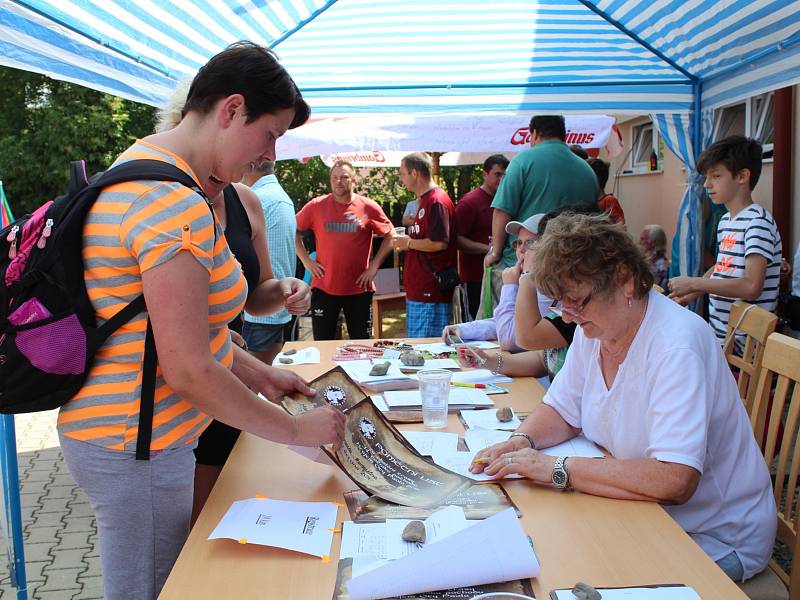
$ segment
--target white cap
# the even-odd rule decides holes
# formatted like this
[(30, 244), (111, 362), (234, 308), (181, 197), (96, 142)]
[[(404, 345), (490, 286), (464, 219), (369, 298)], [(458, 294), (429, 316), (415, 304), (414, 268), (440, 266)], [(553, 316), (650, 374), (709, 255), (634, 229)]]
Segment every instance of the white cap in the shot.
[(539, 213), (527, 218), (524, 222), (515, 221), (511, 221), (506, 224), (505, 229), (506, 233), (513, 235), (518, 235), (520, 228), (523, 228), (533, 234), (538, 234), (538, 227), (540, 222), (545, 215), (544, 213)]

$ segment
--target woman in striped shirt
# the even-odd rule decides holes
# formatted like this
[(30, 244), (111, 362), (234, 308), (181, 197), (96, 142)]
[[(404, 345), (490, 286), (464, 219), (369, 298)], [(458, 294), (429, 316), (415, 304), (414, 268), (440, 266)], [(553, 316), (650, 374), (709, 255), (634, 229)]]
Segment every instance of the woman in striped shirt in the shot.
[[(106, 188), (88, 214), (84, 228), (83, 254), (87, 287), (100, 324), (143, 292), (149, 309), (119, 329), (103, 344), (82, 390), (60, 410), (59, 432), (62, 449), (72, 474), (90, 498), (97, 519), (105, 598), (156, 598), (188, 533), (194, 470), (193, 447), (212, 417), (254, 434), (278, 442), (312, 446), (342, 441), (344, 416), (331, 407), (292, 417), (271, 403), (260, 401), (249, 387), (275, 400), (292, 391), (313, 394), (306, 382), (293, 373), (270, 368), (232, 344), (227, 323), (241, 312), (248, 291), (245, 280), (206, 201), (198, 193), (177, 183), (158, 181), (131, 181)], [(303, 124), (310, 112), (291, 78), (268, 49), (249, 43), (238, 43), (212, 58), (198, 73), (189, 90), (184, 119), (175, 129), (136, 141), (114, 164), (141, 158), (166, 161), (185, 171), (197, 182), (222, 184), (240, 180), (244, 172), (266, 160), (274, 160), (275, 141), (288, 129)], [(145, 333), (149, 317), (158, 354), (150, 461), (135, 461)]]

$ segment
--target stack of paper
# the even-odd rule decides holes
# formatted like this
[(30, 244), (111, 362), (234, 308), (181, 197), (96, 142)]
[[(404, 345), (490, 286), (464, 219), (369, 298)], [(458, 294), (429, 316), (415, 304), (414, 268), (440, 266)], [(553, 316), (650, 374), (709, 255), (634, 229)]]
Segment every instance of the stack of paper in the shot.
[[(470, 388), (452, 387), (450, 390), (448, 404), (449, 410), (457, 410), (467, 408), (493, 407), (494, 403), (488, 395), (480, 389)], [(384, 393), (384, 399), (390, 410), (421, 410), (422, 406), (420, 390), (409, 390), (407, 391), (388, 391)]]
[[(352, 526), (345, 522), (340, 558), (353, 557), (353, 574), (347, 585), (351, 600), (393, 597), (430, 591), (535, 577), (540, 573), (539, 563), (513, 509), (508, 509), (481, 521), (463, 521), (463, 511), (458, 518), (450, 507), (437, 512), (426, 520), (426, 534), (432, 537), (418, 548), (400, 541), (400, 549), (396, 544), (405, 522)], [(428, 527), (432, 519), (436, 526)], [(375, 528), (370, 530), (354, 528)]]
[(361, 360), (343, 361), (337, 364), (345, 371), (349, 377), (358, 383), (362, 387), (370, 391), (377, 392), (387, 390), (393, 390), (412, 389), (418, 387), (418, 380), (413, 379), (400, 371), (396, 364), (391, 364), (386, 374), (382, 376), (375, 376), (369, 374), (375, 363), (384, 362), (380, 359), (375, 360)]

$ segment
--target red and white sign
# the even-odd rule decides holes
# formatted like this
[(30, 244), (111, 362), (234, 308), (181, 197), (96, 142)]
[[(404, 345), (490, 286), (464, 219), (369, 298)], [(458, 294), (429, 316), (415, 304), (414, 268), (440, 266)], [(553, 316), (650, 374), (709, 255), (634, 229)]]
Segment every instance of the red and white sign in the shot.
[[(398, 166), (403, 155), (418, 150), (448, 153), (443, 156), (440, 164), (475, 164), (494, 153), (512, 154), (529, 147), (530, 137), (528, 126), (530, 115), (512, 114), (482, 114), (473, 115), (428, 115), (421, 117), (406, 115), (392, 115), (360, 117), (337, 117), (314, 120), (299, 128), (288, 132), (278, 141), (277, 156), (279, 160), (320, 155), (325, 156), (325, 162), (331, 164), (337, 160), (347, 160), (357, 166)], [(579, 144), (588, 150), (607, 147), (612, 157), (618, 145), (616, 135), (612, 134), (615, 118), (603, 115), (566, 115), (567, 144)]]

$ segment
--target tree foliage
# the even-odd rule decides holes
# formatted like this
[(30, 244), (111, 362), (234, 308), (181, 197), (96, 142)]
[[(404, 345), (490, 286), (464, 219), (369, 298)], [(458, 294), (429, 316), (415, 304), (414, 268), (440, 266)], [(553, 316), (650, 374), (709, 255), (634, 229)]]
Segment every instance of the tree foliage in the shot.
[[(329, 169), (319, 157), (314, 157), (305, 162), (293, 160), (280, 161), (275, 164), (276, 175), (285, 191), (293, 199), (297, 211), (312, 198), (330, 193)], [(378, 202), (392, 221), (399, 225), (407, 202), (414, 200), (415, 196), (405, 188), (400, 180), (398, 168), (390, 167), (359, 169), (355, 186), (355, 191)], [(480, 166), (441, 167), (441, 185), (455, 201), (482, 183), (482, 170)]]
[(67, 186), (70, 160), (85, 159), (89, 173), (106, 169), (116, 157), (136, 139), (153, 132), (156, 109), (70, 83), (53, 80), (41, 75), (9, 68), (0, 67), (0, 139), (0, 176), (15, 215), (21, 215), (65, 191)]

